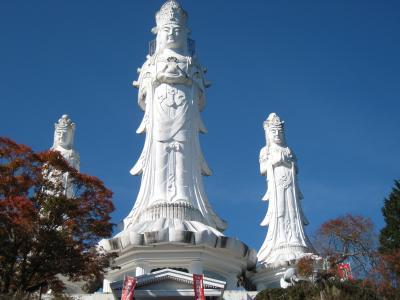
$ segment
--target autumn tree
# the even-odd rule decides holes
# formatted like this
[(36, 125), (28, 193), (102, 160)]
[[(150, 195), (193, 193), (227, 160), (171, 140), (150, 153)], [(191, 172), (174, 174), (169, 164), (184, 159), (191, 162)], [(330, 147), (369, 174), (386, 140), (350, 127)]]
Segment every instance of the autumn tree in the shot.
[(374, 262), (373, 258), (376, 251), (376, 239), (374, 231), (374, 225), (370, 219), (362, 216), (355, 216), (349, 214), (324, 222), (317, 231), (315, 244), (323, 257), (327, 257), (330, 263), (330, 268), (334, 273), (337, 269), (338, 264), (348, 261), (352, 263), (352, 270), (356, 273), (366, 274), (371, 268)]
[[(95, 177), (82, 174), (68, 165), (59, 152), (50, 151), (35, 153), (29, 147), (18, 144), (9, 139), (0, 137), (0, 294), (23, 294), (37, 286), (46, 284), (55, 291), (61, 290), (63, 285), (58, 275), (63, 275), (74, 281), (81, 280), (89, 282), (100, 277), (109, 265), (111, 256), (97, 247), (99, 239), (109, 237), (112, 233), (113, 224), (110, 223), (110, 214), (114, 209), (112, 202), (112, 193)], [(69, 173), (69, 180), (75, 192), (73, 197), (66, 197), (65, 187), (48, 174), (64, 174)]]

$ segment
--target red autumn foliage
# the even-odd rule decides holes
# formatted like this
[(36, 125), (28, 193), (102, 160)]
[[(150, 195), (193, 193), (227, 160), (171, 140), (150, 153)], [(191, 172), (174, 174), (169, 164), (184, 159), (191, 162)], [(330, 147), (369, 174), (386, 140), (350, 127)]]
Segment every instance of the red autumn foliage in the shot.
[[(0, 294), (23, 293), (35, 286), (46, 283), (54, 289), (59, 289), (63, 286), (57, 276), (61, 274), (72, 280), (83, 280), (88, 281), (98, 279), (109, 265), (112, 256), (95, 248), (100, 238), (111, 237), (113, 225), (110, 221), (110, 214), (114, 209), (112, 202), (112, 193), (95, 177), (82, 174), (68, 165), (59, 152), (50, 151), (35, 153), (29, 147), (18, 144), (9, 139), (0, 137)], [(48, 174), (49, 170), (56, 174), (67, 174), (74, 191), (73, 197), (66, 197), (64, 186)]]
[(297, 263), (297, 267), (299, 275), (306, 277), (310, 277), (313, 275), (314, 271), (314, 263), (315, 265), (313, 258), (309, 256), (303, 256)]
[(369, 277), (370, 280), (377, 284), (378, 288), (383, 292), (386, 291), (386, 292), (397, 289), (400, 294), (400, 279), (398, 274), (400, 274), (400, 249), (396, 249), (389, 252), (384, 253), (376, 253), (375, 258), (375, 268), (371, 273)]
[(344, 262), (350, 261), (353, 272), (364, 274), (370, 270), (374, 254), (376, 250), (376, 238), (372, 221), (368, 218), (361, 216), (354, 216), (348, 213), (347, 215), (334, 219), (328, 221), (321, 225), (317, 233), (315, 245), (319, 248), (320, 253), (329, 260), (331, 272), (335, 273), (337, 269), (337, 265)]
[(395, 287), (400, 288), (400, 275), (399, 277), (400, 271), (400, 249), (396, 249), (391, 251), (384, 254), (381, 254), (390, 272), (390, 276), (389, 279)]

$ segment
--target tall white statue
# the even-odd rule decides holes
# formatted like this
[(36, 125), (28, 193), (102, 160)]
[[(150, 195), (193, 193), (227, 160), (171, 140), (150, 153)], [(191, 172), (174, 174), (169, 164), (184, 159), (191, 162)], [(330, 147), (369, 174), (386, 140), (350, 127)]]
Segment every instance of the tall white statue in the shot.
[[(141, 156), (130, 172), (134, 175), (142, 175), (141, 185), (136, 202), (128, 217), (124, 221), (124, 231), (139, 223), (161, 219), (175, 219), (200, 222), (222, 231), (226, 228), (226, 224), (215, 214), (209, 203), (203, 187), (202, 175), (211, 176), (211, 172), (203, 156), (199, 141), (199, 132), (205, 133), (206, 129), (201, 119), (200, 113), (205, 105), (205, 89), (209, 84), (204, 77), (204, 70), (197, 60), (194, 54), (193, 41), (188, 38), (189, 32), (187, 25), (188, 15), (176, 1), (171, 0), (166, 2), (156, 14), (156, 26), (152, 31), (156, 36), (155, 47), (139, 71), (139, 78), (133, 85), (139, 89), (138, 96), (139, 107), (144, 111), (144, 117), (136, 133), (146, 133), (145, 143)], [(142, 226), (141, 231), (150, 229)], [(158, 230), (152, 226), (152, 230)]]
[[(67, 115), (63, 115), (58, 121), (55, 125), (54, 138), (53, 145), (50, 149), (54, 151), (59, 151), (64, 158), (69, 164), (71, 166), (79, 171), (80, 167), (80, 159), (79, 154), (74, 148), (74, 141), (75, 125), (72, 121)], [(67, 197), (72, 197), (73, 193), (73, 188), (70, 183), (68, 179), (68, 173), (64, 173), (62, 176), (63, 185), (66, 191)]]
[(261, 248), (258, 253), (258, 263), (265, 264), (279, 265), (280, 263), (299, 258), (305, 254), (314, 252), (311, 244), (305, 232), (304, 227), (308, 222), (302, 211), (300, 200), (303, 198), (298, 186), (296, 159), (293, 153), (286, 143), (284, 132), (284, 123), (275, 113), (271, 113), (264, 123), (264, 127), (266, 135), (266, 146), (261, 149), (260, 156), (260, 171), (262, 175), (267, 176), (267, 191), (262, 200), (267, 201), (269, 204), (267, 213), (260, 226), (268, 226), (268, 230), (266, 238)]

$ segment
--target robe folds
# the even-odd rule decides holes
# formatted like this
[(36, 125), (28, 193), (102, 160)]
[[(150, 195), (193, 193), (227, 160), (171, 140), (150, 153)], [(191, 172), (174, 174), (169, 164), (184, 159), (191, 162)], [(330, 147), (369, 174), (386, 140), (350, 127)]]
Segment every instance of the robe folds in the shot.
[(313, 252), (313, 248), (305, 232), (304, 226), (309, 224), (302, 210), (300, 200), (302, 199), (302, 195), (298, 187), (297, 178), (296, 158), (288, 147), (283, 147), (276, 145), (272, 145), (269, 147), (264, 147), (260, 153), (260, 164), (262, 164), (263, 175), (267, 175), (267, 191), (262, 200), (269, 202), (267, 213), (260, 226), (268, 226), (268, 230), (266, 238), (258, 254), (258, 260), (267, 263), (274, 263), (297, 258), (297, 255), (308, 252)]
[(145, 142), (140, 158), (132, 169), (130, 174), (137, 175), (142, 174), (140, 189), (134, 207), (124, 221), (124, 230), (141, 222), (141, 218), (145, 212), (158, 205), (185, 205), (195, 210), (199, 217), (198, 221), (222, 231), (226, 228), (225, 222), (218, 217), (211, 207), (204, 190), (202, 178), (203, 175), (211, 175), (211, 171), (204, 158), (200, 147), (199, 132), (207, 132), (199, 114), (204, 105), (204, 80), (201, 66), (191, 58), (178, 55), (172, 59), (164, 57), (160, 54), (155, 54), (149, 58), (141, 69), (139, 80), (139, 105), (144, 111), (144, 116), (137, 132), (146, 134)]

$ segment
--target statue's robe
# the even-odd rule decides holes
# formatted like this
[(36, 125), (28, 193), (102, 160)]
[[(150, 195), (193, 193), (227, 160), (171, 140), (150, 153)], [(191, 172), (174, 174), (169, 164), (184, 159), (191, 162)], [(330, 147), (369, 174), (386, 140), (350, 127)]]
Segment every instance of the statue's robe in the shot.
[(130, 172), (134, 175), (142, 174), (142, 181), (136, 202), (131, 212), (124, 221), (124, 230), (128, 229), (134, 225), (141, 222), (141, 216), (146, 216), (145, 211), (158, 204), (184, 204), (192, 207), (199, 214), (196, 220), (219, 230), (224, 230), (226, 225), (214, 212), (209, 203), (203, 187), (202, 175), (211, 175), (211, 171), (205, 161), (200, 148), (199, 133), (206, 131), (200, 116), (200, 112), (204, 106), (204, 82), (203, 73), (200, 66), (189, 57), (178, 55), (173, 59), (155, 53), (143, 66), (139, 78), (139, 105), (145, 112), (143, 120), (137, 132), (146, 134), (145, 144), (141, 156)]
[(258, 260), (264, 263), (271, 264), (298, 258), (298, 256), (304, 253), (313, 252), (313, 248), (305, 232), (304, 226), (309, 223), (303, 213), (300, 202), (302, 195), (298, 187), (296, 173), (296, 159), (289, 148), (273, 144), (262, 148), (260, 155), (260, 162), (263, 175), (267, 175), (267, 191), (262, 200), (269, 202), (267, 213), (261, 224), (263, 226), (268, 226), (268, 232), (265, 240), (258, 253)]

